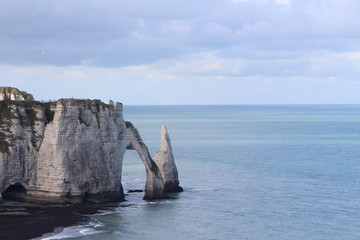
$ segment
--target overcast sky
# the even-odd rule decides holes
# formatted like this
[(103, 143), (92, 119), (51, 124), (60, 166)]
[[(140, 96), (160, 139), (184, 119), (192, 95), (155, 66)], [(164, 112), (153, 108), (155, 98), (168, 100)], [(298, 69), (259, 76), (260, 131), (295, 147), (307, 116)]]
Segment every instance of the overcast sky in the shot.
[(259, 104), (360, 103), (360, 0), (126, 0), (0, 0), (0, 86), (13, 86), (32, 93), (36, 99), (56, 99), (64, 97), (85, 98), (98, 98), (106, 101), (110, 99), (128, 104)]

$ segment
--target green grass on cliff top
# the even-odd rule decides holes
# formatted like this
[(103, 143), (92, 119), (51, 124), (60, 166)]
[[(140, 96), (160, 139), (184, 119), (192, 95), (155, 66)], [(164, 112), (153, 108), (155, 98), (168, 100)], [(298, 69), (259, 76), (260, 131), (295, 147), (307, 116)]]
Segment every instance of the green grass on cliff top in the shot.
[(27, 100), (34, 100), (33, 95), (28, 93), (24, 91), (20, 91), (19, 89), (11, 87), (0, 87), (0, 94), (3, 93), (18, 95), (24, 96), (23, 97)]

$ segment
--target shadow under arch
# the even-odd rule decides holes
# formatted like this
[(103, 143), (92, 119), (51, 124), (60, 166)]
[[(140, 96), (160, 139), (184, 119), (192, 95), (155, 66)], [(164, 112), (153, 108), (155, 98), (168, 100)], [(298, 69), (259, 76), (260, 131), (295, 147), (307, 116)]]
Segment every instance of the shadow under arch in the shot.
[(25, 198), (27, 191), (27, 189), (19, 182), (14, 183), (16, 184), (12, 184), (7, 187), (3, 193), (2, 191), (2, 198), (5, 199), (20, 201), (23, 201)]

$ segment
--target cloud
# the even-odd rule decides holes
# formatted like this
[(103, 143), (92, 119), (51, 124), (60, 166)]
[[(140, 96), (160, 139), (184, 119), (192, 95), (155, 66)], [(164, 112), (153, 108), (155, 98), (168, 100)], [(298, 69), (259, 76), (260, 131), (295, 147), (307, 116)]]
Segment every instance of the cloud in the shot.
[[(360, 85), (360, 79), (355, 78), (360, 74), (360, 52), (354, 52), (340, 53), (323, 51), (306, 55), (294, 56), (289, 56), (280, 52), (277, 59), (269, 59), (262, 56), (250, 60), (246, 58), (223, 58), (219, 52), (205, 52), (181, 56), (174, 59), (160, 60), (150, 64), (116, 67), (70, 66), (28, 66), (24, 67), (12, 66), (0, 66), (0, 75), (1, 85), (11, 85), (33, 93), (36, 98), (45, 100), (65, 97), (86, 98), (99, 98), (106, 102), (110, 99), (128, 104), (222, 104), (241, 103), (245, 104), (256, 103), (260, 104), (269, 103), (355, 103), (357, 94), (351, 95)], [(271, 56), (277, 55), (273, 52)]]
[[(201, 102), (212, 101), (210, 95), (225, 95), (223, 102), (249, 102), (236, 91), (255, 101), (249, 92), (256, 92), (255, 96), (268, 96), (266, 100), (279, 98), (269, 91), (291, 92), (290, 81), (300, 89), (308, 89), (306, 85), (318, 81), (330, 89), (335, 78), (339, 88), (347, 89), (359, 74), (359, 56), (360, 20), (359, 16), (360, 2), (356, 0), (220, 0), (206, 1), (174, 0), (170, 1), (160, 0), (127, 1), (123, 0), (69, 0), (55, 1), (33, 0), (24, 1), (16, 0), (10, 1), (0, 0), (0, 56), (0, 84), (14, 84), (32, 90), (50, 88), (53, 84), (62, 91), (46, 91), (52, 94), (38, 95), (45, 99), (65, 92), (71, 95), (106, 98), (99, 90), (116, 95), (118, 91), (126, 101), (140, 103), (132, 94), (141, 93), (154, 103), (160, 103), (161, 99), (153, 95), (174, 92), (166, 96), (174, 103), (189, 101)], [(185, 87), (194, 89), (188, 101), (181, 96), (187, 94)], [(80, 93), (83, 88), (88, 90), (86, 94)], [(207, 91), (196, 96), (203, 88)], [(155, 93), (148, 90), (155, 87)], [(300, 87), (302, 77), (304, 86)]]
[(289, 4), (290, 2), (290, 0), (276, 0), (275, 2), (279, 4)]
[[(254, 50), (271, 48), (293, 50), (300, 48), (318, 48), (322, 41), (327, 43), (327, 48), (341, 48), (343, 44), (338, 37), (351, 38), (359, 35), (357, 12), (360, 3), (354, 0), (350, 0), (345, 3), (339, 0), (319, 1), (298, 0), (256, 1), (202, 1), (192, 2), (188, 0), (182, 1), (170, 1), (158, 0), (137, 2), (107, 0), (99, 2), (94, 0), (65, 1), (52, 1), (30, 0), (26, 2), (16, 0), (12, 1), (3, 1), (0, 16), (1, 33), (0, 38), (2, 45), (0, 52), (2, 56), (1, 64), (21, 65), (32, 64), (41, 64), (63, 66), (69, 65), (116, 66), (151, 63), (160, 59), (169, 58), (198, 51), (222, 51), (233, 46), (242, 45)], [(355, 41), (346, 46), (350, 48), (356, 45)]]

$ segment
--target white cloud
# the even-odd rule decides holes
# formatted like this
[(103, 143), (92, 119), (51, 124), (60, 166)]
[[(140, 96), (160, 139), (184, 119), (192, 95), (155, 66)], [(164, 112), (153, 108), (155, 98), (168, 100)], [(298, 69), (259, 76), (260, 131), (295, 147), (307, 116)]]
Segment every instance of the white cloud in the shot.
[[(100, 3), (94, 0), (86, 1), (72, 1), (66, 0), (58, 2), (34, 0), (29, 0), (24, 7), (23, 1), (15, 0), (3, 4), (0, 10), (0, 26), (2, 30), (0, 37), (2, 44), (0, 51), (2, 58), (1, 63), (12, 65), (41, 64), (62, 66), (79, 64), (110, 67), (150, 63), (166, 58), (202, 51), (221, 51), (240, 44), (254, 51), (266, 48), (287, 49), (291, 48), (295, 51), (300, 48), (318, 48), (316, 41), (327, 41), (327, 49), (358, 47), (358, 43), (360, 21), (357, 9), (360, 9), (360, 2), (356, 0), (341, 1), (337, 0), (321, 0), (317, 1), (303, 0), (269, 0), (259, 1), (255, 0), (239, 1), (235, 4), (224, 0), (190, 2), (189, 0), (181, 1), (176, 0), (169, 2), (163, 0), (143, 1), (141, 6), (134, 2), (106, 0)], [(353, 39), (352, 43), (340, 41), (339, 37)], [(279, 7), (279, 5), (288, 5), (292, 7)], [(45, 51), (47, 54), (37, 54)]]
[[(197, 89), (204, 98), (193, 96), (188, 100), (205, 101), (208, 94), (219, 95), (218, 91), (226, 95), (227, 102), (245, 103), (247, 98), (238, 96), (237, 91), (255, 101), (248, 93), (253, 86), (253, 91), (275, 98), (268, 90), (285, 92), (289, 87), (290, 78), (299, 89), (309, 89), (304, 85), (318, 81), (330, 88), (330, 78), (343, 83), (335, 87), (347, 89), (347, 83), (355, 80), (359, 76), (360, 22), (359, 14), (360, 0), (229, 0), (200, 1), (180, 0), (145, 0), (139, 5), (137, 1), (113, 0), (96, 1), (92, 0), (73, 0), (53, 1), (31, 0), (25, 1), (4, 1), (0, 10), (0, 43), (0, 85), (12, 84), (39, 92), (39, 96), (46, 98), (51, 96), (58, 97), (72, 95), (80, 97), (106, 97), (102, 90), (114, 96), (120, 95), (127, 101), (138, 103), (138, 101), (160, 103), (157, 96), (165, 91), (171, 92), (175, 89), (176, 94), (167, 96), (174, 102), (186, 101), (180, 95), (186, 93), (185, 87)], [(148, 98), (144, 100), (129, 96), (133, 94), (137, 97), (140, 93)], [(48, 95), (43, 95), (38, 89), (47, 89)], [(61, 90), (57, 91), (48, 90), (54, 85)], [(206, 92), (202, 91), (204, 85), (208, 86)], [(302, 77), (304, 86), (300, 87)], [(216, 88), (215, 84), (222, 86)]]
[(276, 0), (274, 1), (278, 4), (289, 4), (290, 2), (290, 0)]
[[(360, 75), (360, 52), (349, 52), (341, 53), (324, 51), (295, 55), (289, 55), (280, 52), (277, 59), (263, 57), (250, 59), (244, 58), (230, 58), (224, 57), (218, 52), (203, 52), (179, 57), (175, 59), (161, 60), (151, 64), (129, 66), (112, 68), (104, 67), (75, 66), (67, 67), (43, 66), (0, 66), (0, 85), (11, 85), (32, 93), (39, 99), (54, 99), (64, 97), (89, 98), (99, 98), (105, 101), (111, 99), (129, 104), (196, 104), (215, 103), (223, 104), (232, 103), (336, 103), (356, 102), (356, 96), (343, 96), (346, 91), (353, 92), (355, 87), (360, 86), (360, 80), (355, 77)], [(273, 51), (269, 56), (274, 56)]]

